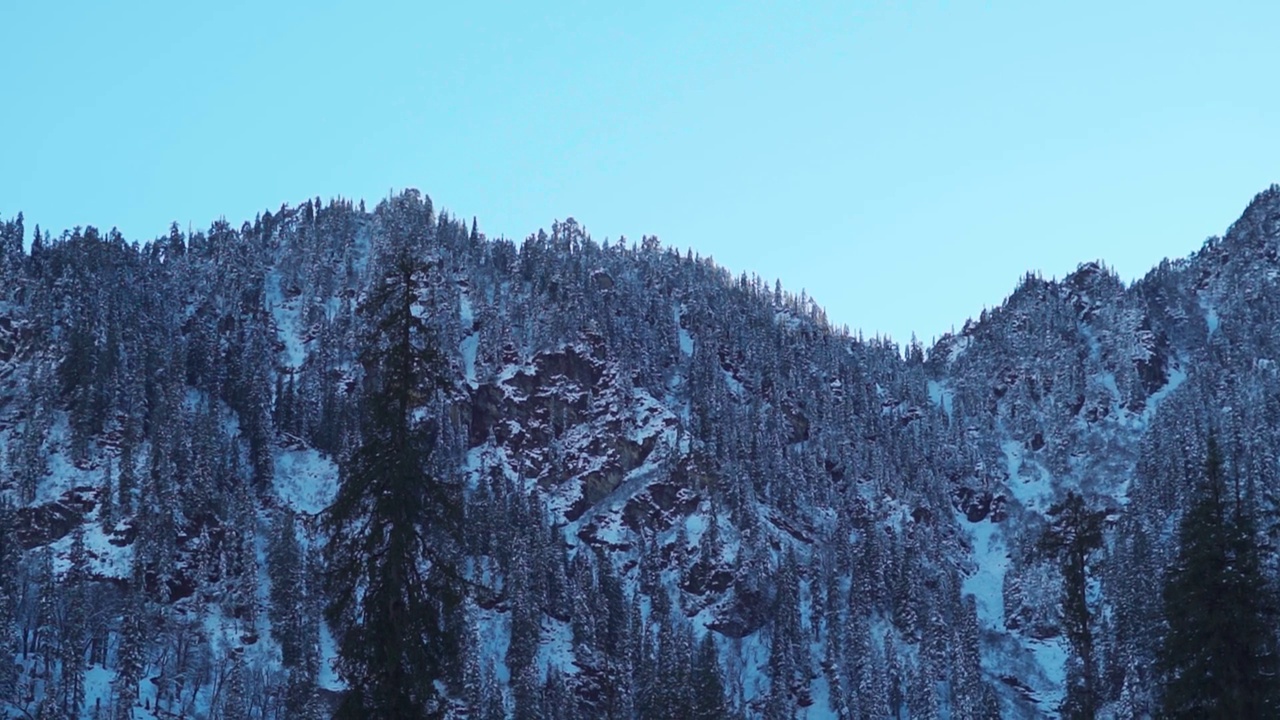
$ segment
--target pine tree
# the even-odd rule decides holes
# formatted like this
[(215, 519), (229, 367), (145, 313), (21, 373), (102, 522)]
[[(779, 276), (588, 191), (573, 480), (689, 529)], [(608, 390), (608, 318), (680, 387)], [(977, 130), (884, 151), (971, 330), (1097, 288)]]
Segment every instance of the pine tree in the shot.
[[(337, 496), (327, 511), (329, 603), (326, 618), (340, 632), (339, 671), (349, 688), (335, 717), (407, 720), (440, 716), (446, 711), (437, 682), (448, 686), (454, 674), (450, 666), (461, 641), (450, 617), (460, 609), (462, 586), (450, 559), (462, 515), (455, 487), (431, 472), (429, 461), (436, 440), (432, 424), (418, 420), (418, 412), (447, 381), (426, 321), (415, 308), (428, 269), (416, 254), (421, 251), (411, 235), (420, 225), (395, 213), (392, 217), (393, 245), (383, 282), (372, 292), (365, 307), (373, 328), (363, 355), (365, 423), (363, 440), (344, 464)], [(397, 199), (414, 211), (416, 197)]]
[(136, 471), (133, 442), (130, 436), (130, 432), (126, 430), (121, 444), (119, 466), (119, 476), (117, 481), (118, 503), (118, 510), (121, 516), (127, 516), (133, 513), (133, 499), (136, 486)]
[(1059, 558), (1062, 564), (1064, 594), (1063, 615), (1066, 636), (1071, 648), (1066, 693), (1060, 710), (1063, 717), (1072, 720), (1090, 720), (1095, 716), (1098, 704), (1096, 664), (1091, 616), (1087, 599), (1087, 585), (1090, 556), (1101, 545), (1103, 513), (1089, 509), (1081, 495), (1070, 491), (1065, 500), (1050, 507), (1047, 514), (1054, 520), (1039, 543), (1041, 549)]
[(597, 633), (601, 647), (605, 697), (603, 701), (604, 716), (611, 718), (629, 717), (630, 695), (632, 689), (629, 681), (633, 659), (633, 639), (630, 635), (628, 605), (625, 591), (615, 572), (611, 561), (601, 552), (598, 556), (600, 599), (603, 611), (600, 615)]
[(69, 717), (78, 717), (85, 700), (84, 676), (85, 668), (85, 657), (88, 641), (88, 609), (86, 582), (87, 551), (84, 542), (83, 527), (78, 527), (73, 533), (69, 557), (70, 566), (66, 574), (61, 594), (63, 607), (60, 653), (62, 696), (62, 707)]
[(296, 535), (296, 520), (293, 511), (286, 509), (281, 512), (267, 552), (267, 568), (270, 579), (269, 610), (272, 634), (280, 645), (284, 667), (291, 671), (303, 668), (310, 663), (314, 642), (314, 625), (308, 622), (307, 592), (304, 556)]
[(803, 632), (800, 619), (800, 593), (797, 563), (793, 551), (789, 550), (779, 565), (777, 576), (777, 591), (770, 635), (769, 669), (771, 681), (770, 702), (789, 711), (798, 699), (807, 699), (807, 655), (803, 646)]
[(693, 720), (715, 720), (726, 717), (729, 713), (716, 645), (711, 631), (707, 630), (699, 645), (694, 662), (692, 676), (692, 711), (689, 717)]
[(7, 498), (0, 497), (0, 565), (5, 571), (0, 573), (0, 705), (16, 702), (17, 696), (17, 679), (16, 666), (13, 660), (17, 650), (17, 638), (16, 625), (19, 597), (18, 566), (20, 553), (16, 536), (13, 531), (15, 515)]
[(244, 663), (242, 659), (233, 656), (230, 660), (231, 665), (226, 678), (221, 699), (221, 720), (248, 720), (249, 716), (247, 707), (248, 702)]
[(115, 528), (115, 499), (113, 463), (110, 456), (108, 456), (103, 475), (103, 481), (98, 494), (99, 502), (98, 518), (104, 533), (109, 533)]
[(1199, 498), (1186, 513), (1179, 528), (1179, 553), (1168, 575), (1163, 594), (1166, 628), (1158, 664), (1164, 678), (1161, 717), (1174, 718), (1280, 718), (1280, 687), (1276, 682), (1278, 666), (1274, 628), (1269, 619), (1276, 606), (1261, 572), (1252, 519), (1238, 490), (1229, 498), (1221, 454), (1214, 438), (1209, 438), (1205, 476)]
[(122, 619), (121, 637), (116, 662), (116, 675), (112, 684), (112, 693), (114, 700), (114, 718), (132, 718), (132, 711), (137, 699), (139, 682), (144, 668), (146, 645), (146, 628), (144, 624), (144, 603), (143, 572), (140, 565), (135, 564), (133, 580), (128, 590), (128, 598)]
[(272, 634), (280, 644), (285, 667), (291, 667), (297, 663), (296, 614), (301, 611), (302, 556), (296, 537), (296, 519), (292, 510), (286, 507), (280, 511), (267, 546), (265, 558), (267, 574), (270, 582), (268, 611)]
[(935, 671), (926, 653), (921, 653), (920, 661), (911, 671), (907, 694), (907, 703), (910, 719), (915, 720), (936, 720), (939, 715), (937, 696), (933, 676)]

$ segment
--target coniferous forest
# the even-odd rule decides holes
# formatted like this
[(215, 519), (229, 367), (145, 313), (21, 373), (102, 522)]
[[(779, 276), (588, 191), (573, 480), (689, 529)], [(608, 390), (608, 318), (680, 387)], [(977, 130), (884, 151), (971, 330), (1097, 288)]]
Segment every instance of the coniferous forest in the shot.
[(933, 343), (898, 345), (832, 324), (817, 300), (648, 238), (597, 241), (571, 218), (519, 241), (484, 236), (481, 221), (452, 216), (412, 189), (377, 203), (311, 200), (254, 218), (144, 241), (88, 226), (52, 234), (18, 215), (0, 224), (0, 717), (79, 720), (396, 718), (555, 719), (1280, 718), (1280, 454), (1280, 186), (1259, 194), (1224, 235), (1128, 284), (1096, 261), (1059, 280), (1025, 275), (1004, 302)]

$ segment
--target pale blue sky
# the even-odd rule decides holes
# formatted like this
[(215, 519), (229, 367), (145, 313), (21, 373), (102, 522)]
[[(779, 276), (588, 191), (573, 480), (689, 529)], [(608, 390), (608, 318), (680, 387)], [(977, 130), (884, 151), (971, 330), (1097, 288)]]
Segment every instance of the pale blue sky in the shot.
[(1166, 256), (1183, 256), (1233, 221), (1253, 194), (1280, 178), (1280, 3), (959, 3), (630, 3), (544, 2), (260, 3), (7, 2), (0, 9), (0, 216), (25, 211), (29, 226), (116, 225), (132, 240), (156, 237), (173, 221), (204, 227), (223, 214), (234, 223), (310, 196), (380, 199), (392, 188), (418, 187), (456, 215), (479, 217), (482, 231), (519, 239), (558, 218), (576, 217), (599, 239), (648, 235), (808, 292), (826, 306), (833, 321), (906, 340), (914, 330), (926, 341), (1003, 299), (1026, 269), (1061, 277), (1081, 261), (1102, 257), (1130, 280)]

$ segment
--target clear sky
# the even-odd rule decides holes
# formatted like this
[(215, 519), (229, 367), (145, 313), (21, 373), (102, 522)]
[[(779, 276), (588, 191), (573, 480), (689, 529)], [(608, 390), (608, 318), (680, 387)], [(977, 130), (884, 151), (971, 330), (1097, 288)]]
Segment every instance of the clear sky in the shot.
[(926, 341), (1001, 301), (1027, 269), (1060, 278), (1082, 261), (1102, 258), (1130, 280), (1166, 256), (1184, 256), (1231, 223), (1254, 194), (1280, 178), (1279, 3), (799, 2), (432, 2), (340, 3), (312, 2), (5, 2), (0, 9), (0, 216), (25, 212), (29, 227), (117, 226), (131, 239), (155, 238), (173, 221), (204, 227), (221, 215), (237, 224), (262, 210), (316, 196), (380, 199), (392, 188), (418, 187), (457, 216), (478, 216), (482, 231), (517, 239), (572, 215), (599, 239), (657, 234), (665, 244), (692, 248), (737, 272), (754, 272), (816, 297), (835, 322), (904, 340), (914, 331)]

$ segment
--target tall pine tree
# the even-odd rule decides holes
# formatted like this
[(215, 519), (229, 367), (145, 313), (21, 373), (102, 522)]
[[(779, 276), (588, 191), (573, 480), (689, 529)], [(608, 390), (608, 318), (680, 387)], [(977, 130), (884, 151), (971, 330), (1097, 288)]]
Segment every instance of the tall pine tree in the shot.
[(1092, 622), (1087, 593), (1091, 556), (1102, 544), (1103, 512), (1090, 509), (1081, 495), (1070, 491), (1064, 501), (1054, 504), (1047, 512), (1052, 521), (1039, 543), (1040, 549), (1060, 559), (1063, 576), (1063, 621), (1066, 636), (1071, 648), (1068, 670), (1066, 693), (1060, 711), (1063, 717), (1072, 720), (1090, 720), (1095, 716), (1098, 704), (1096, 663)]
[(1166, 629), (1158, 665), (1165, 678), (1160, 716), (1170, 718), (1280, 718), (1280, 686), (1277, 682), (1277, 652), (1274, 628), (1269, 618), (1275, 610), (1272, 595), (1261, 572), (1252, 519), (1236, 483), (1231, 493), (1224, 478), (1223, 462), (1215, 439), (1209, 438), (1205, 479), (1199, 498), (1181, 519), (1178, 555), (1166, 581), (1163, 595)]
[(461, 586), (451, 560), (462, 517), (458, 488), (431, 472), (429, 460), (436, 442), (436, 428), (419, 413), (446, 383), (442, 362), (417, 302), (429, 272), (421, 257), (421, 235), (429, 222), (429, 204), (424, 213), (416, 195), (397, 197), (390, 212), (391, 248), (383, 262), (384, 276), (363, 307), (372, 329), (361, 359), (365, 370), (363, 438), (342, 468), (338, 494), (326, 513), (330, 601), (325, 614), (340, 636), (338, 670), (350, 689), (334, 717), (397, 720), (438, 717), (445, 713), (444, 693), (455, 673), (450, 667), (462, 640), (454, 620), (461, 606)]

